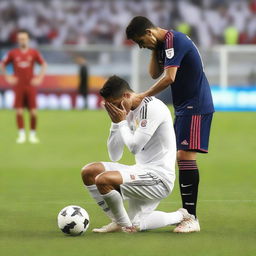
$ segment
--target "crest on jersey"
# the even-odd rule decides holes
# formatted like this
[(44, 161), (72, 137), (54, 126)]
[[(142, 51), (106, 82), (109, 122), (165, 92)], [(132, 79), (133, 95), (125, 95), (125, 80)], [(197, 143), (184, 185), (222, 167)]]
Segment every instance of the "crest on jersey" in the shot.
[(169, 60), (170, 59), (173, 58), (174, 54), (174, 48), (170, 48), (165, 50), (166, 56)]
[(135, 175), (131, 174), (130, 175), (131, 180), (135, 180), (136, 179)]
[(147, 125), (147, 121), (148, 120), (144, 119), (140, 122), (140, 126), (143, 128), (145, 128)]

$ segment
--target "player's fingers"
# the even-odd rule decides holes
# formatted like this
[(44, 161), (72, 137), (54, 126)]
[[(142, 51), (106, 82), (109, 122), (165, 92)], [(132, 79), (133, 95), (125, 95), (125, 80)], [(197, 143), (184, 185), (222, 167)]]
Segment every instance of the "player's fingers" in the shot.
[(113, 114), (114, 113), (119, 113), (117, 112), (118, 108), (116, 106), (111, 103), (107, 103), (109, 104), (109, 107)]
[(115, 115), (115, 112), (109, 103), (106, 103), (106, 108), (109, 113), (111, 113), (111, 115)]
[(115, 104), (110, 103), (110, 106), (114, 112), (118, 114), (119, 112), (120, 114), (120, 109), (114, 105)]
[(107, 101), (105, 104), (106, 109), (109, 111), (111, 111), (112, 110), (110, 105)]
[(123, 100), (121, 103), (122, 110), (125, 111), (126, 111), (124, 105)]

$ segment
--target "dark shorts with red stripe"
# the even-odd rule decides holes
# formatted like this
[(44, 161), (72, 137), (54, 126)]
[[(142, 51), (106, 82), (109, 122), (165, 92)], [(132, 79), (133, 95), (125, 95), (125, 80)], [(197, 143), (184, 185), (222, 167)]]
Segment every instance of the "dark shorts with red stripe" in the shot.
[(22, 87), (18, 87), (18, 85), (14, 90), (15, 93), (14, 108), (22, 108), (35, 109), (37, 108), (36, 97), (36, 88), (31, 86)]
[(208, 153), (208, 148), (210, 132), (211, 124), (213, 113), (208, 114), (179, 116), (176, 116), (174, 126), (176, 136), (177, 150), (192, 151), (203, 153)]

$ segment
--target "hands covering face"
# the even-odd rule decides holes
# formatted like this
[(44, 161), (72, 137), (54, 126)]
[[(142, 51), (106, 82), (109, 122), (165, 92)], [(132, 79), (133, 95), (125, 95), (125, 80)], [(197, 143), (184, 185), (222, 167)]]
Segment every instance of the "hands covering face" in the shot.
[(126, 119), (127, 112), (126, 111), (123, 104), (123, 100), (121, 103), (119, 108), (113, 104), (109, 102), (106, 101), (105, 104), (105, 108), (108, 113), (109, 116), (113, 123), (118, 123)]

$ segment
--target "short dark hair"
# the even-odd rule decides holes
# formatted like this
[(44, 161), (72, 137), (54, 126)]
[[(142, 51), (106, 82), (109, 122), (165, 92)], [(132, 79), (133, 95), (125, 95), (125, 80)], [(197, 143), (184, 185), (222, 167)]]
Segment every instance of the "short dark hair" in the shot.
[(155, 26), (148, 18), (141, 16), (135, 16), (130, 22), (126, 29), (126, 33), (127, 39), (134, 39), (135, 37), (139, 37), (145, 35), (146, 33), (146, 29), (155, 28)]
[(19, 29), (17, 32), (17, 34), (21, 33), (25, 33), (29, 36), (27, 37), (30, 37), (30, 32), (28, 30), (24, 29)]
[(113, 75), (107, 80), (100, 91), (100, 95), (104, 98), (116, 98), (114, 99), (121, 97), (124, 92), (128, 90), (128, 91), (132, 91), (132, 90), (127, 82), (123, 79), (115, 75)]

